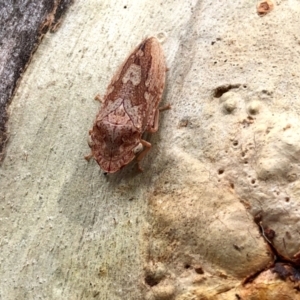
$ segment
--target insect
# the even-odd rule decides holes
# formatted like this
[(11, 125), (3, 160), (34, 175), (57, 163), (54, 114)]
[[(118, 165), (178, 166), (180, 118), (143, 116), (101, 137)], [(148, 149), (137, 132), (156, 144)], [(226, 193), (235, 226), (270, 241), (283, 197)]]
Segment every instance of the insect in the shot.
[(129, 56), (118, 70), (110, 82), (103, 100), (103, 104), (97, 115), (92, 129), (89, 131), (91, 154), (85, 157), (88, 160), (93, 157), (104, 171), (108, 173), (112, 173), (116, 172), (129, 163), (137, 156), (138, 167), (141, 171), (140, 162), (150, 149), (152, 145), (141, 137), (146, 132), (154, 133), (158, 130), (159, 111), (170, 108), (169, 105), (163, 108), (158, 107), (161, 100), (165, 83), (165, 78), (166, 68), (164, 56), (160, 44), (156, 38), (151, 37), (144, 40)]

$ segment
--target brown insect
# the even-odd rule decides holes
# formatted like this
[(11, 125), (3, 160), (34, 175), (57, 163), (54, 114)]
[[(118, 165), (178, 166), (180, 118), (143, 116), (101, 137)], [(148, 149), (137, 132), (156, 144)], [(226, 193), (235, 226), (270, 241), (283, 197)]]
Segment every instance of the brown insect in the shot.
[(271, 0), (268, 0), (264, 1), (259, 1), (259, 3), (257, 5), (257, 11), (258, 15), (263, 16), (270, 12), (274, 7), (274, 5), (272, 1)]
[(132, 52), (124, 63), (119, 69), (113, 78), (107, 89), (106, 95), (104, 97), (103, 104), (89, 133), (91, 141), (89, 145), (91, 149), (91, 154), (85, 157), (89, 160), (92, 156), (104, 171), (109, 173), (113, 173), (119, 170), (137, 157), (138, 167), (141, 170), (139, 163), (150, 149), (151, 144), (141, 138), (145, 132), (156, 132), (158, 129), (159, 111), (170, 107), (158, 108), (162, 95), (165, 83), (165, 75), (166, 69), (164, 57), (161, 46), (156, 38), (152, 37), (145, 40)]

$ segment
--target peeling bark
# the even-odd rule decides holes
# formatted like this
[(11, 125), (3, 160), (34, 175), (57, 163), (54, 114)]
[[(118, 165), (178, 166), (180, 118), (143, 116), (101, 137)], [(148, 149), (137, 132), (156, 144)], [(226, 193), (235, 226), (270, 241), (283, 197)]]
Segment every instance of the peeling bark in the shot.
[(61, 18), (69, 5), (71, 4), (72, 0), (64, 0), (60, 1), (50, 0), (42, 0), (37, 2), (32, 0), (23, 1), (21, 0), (15, 1), (10, 0), (0, 3), (0, 163), (3, 159), (5, 151), (5, 145), (8, 139), (6, 124), (8, 118), (7, 107), (14, 92), (20, 78), (44, 34), (51, 28), (55, 29), (59, 23)]

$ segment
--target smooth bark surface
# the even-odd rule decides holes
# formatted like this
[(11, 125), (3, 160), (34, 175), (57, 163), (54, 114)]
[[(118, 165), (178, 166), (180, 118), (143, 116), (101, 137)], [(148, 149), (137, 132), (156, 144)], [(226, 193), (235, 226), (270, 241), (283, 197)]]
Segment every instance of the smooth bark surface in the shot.
[[(298, 92), (300, 88), (298, 69), (300, 64), (298, 35), (300, 5), (295, 1), (277, 1), (268, 13), (259, 16), (256, 4), (250, 1), (130, 1), (78, 1), (72, 6), (58, 31), (46, 34), (26, 71), (10, 107), (9, 129), (11, 136), (0, 172), (0, 183), (2, 200), (0, 218), (1, 250), (0, 258), (1, 296), (5, 299), (109, 299), (185, 300), (206, 299), (223, 300), (300, 299), (297, 291), (300, 220), (299, 212), (300, 126)], [(105, 177), (95, 161), (86, 162), (83, 156), (89, 153), (87, 138), (100, 104), (92, 100), (97, 93), (103, 94), (116, 70), (133, 48), (147, 36), (155, 36), (161, 41), (169, 70), (162, 105), (170, 103), (172, 109), (161, 114), (158, 132), (145, 138), (153, 144), (142, 164), (144, 173), (137, 173), (136, 165), (131, 164), (116, 174)]]

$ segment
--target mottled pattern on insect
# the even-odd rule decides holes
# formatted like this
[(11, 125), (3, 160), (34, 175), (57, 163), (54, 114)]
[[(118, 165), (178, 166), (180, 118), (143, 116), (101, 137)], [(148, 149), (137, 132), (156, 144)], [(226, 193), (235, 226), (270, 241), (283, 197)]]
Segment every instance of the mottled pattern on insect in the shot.
[(129, 56), (113, 78), (107, 89), (106, 95), (104, 96), (103, 103), (94, 123), (93, 127), (89, 132), (91, 141), (89, 145), (91, 149), (91, 154), (85, 158), (89, 159), (93, 156), (103, 171), (109, 173), (114, 173), (129, 163), (137, 156), (138, 168), (141, 160), (150, 149), (151, 144), (141, 138), (145, 132), (155, 132), (158, 128), (159, 110), (159, 104), (162, 96), (165, 83), (165, 75), (166, 69), (164, 57), (160, 44), (155, 37), (151, 37), (143, 41)]

